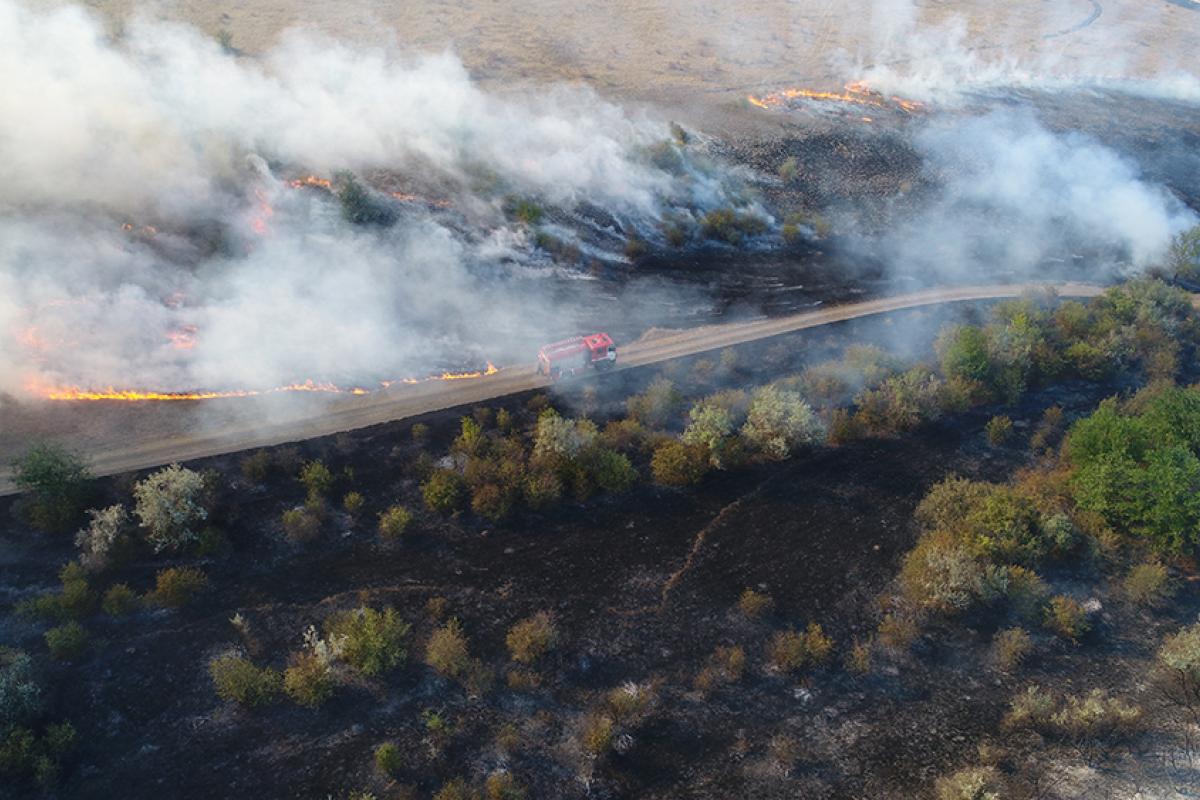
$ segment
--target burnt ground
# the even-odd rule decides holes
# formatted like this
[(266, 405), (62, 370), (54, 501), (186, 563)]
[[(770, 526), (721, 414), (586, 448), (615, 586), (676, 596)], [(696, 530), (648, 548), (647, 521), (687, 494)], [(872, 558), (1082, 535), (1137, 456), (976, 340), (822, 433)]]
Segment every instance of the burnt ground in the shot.
[[(979, 409), (906, 437), (811, 451), (787, 462), (714, 475), (692, 491), (649, 487), (491, 526), (467, 514), (448, 520), (422, 512), (401, 543), (383, 546), (371, 529), (337, 514), (320, 539), (303, 546), (288, 544), (278, 526), (279, 513), (303, 499), (298, 482), (276, 475), (263, 486), (245, 486), (234, 455), (201, 462), (227, 478), (216, 521), (227, 543), (214, 555), (177, 561), (204, 567), (212, 585), (195, 603), (178, 611), (144, 610), (122, 619), (87, 619), (93, 643), (78, 663), (46, 666), (55, 716), (73, 720), (84, 744), (66, 773), (60, 797), (340, 797), (351, 789), (371, 789), (380, 797), (400, 796), (399, 784), (414, 785), (424, 797), (454, 775), (478, 778), (504, 765), (537, 797), (667, 797), (901, 797), (922, 794), (932, 778), (973, 760), (977, 742), (994, 734), (1009, 696), (1030, 681), (1079, 691), (1097, 685), (1121, 690), (1134, 683), (1164, 631), (1195, 617), (1200, 601), (1192, 589), (1156, 618), (1128, 609), (1086, 564), (1065, 564), (1049, 576), (1056, 586), (1082, 587), (1104, 603), (1101, 629), (1076, 648), (1038, 634), (1038, 658), (1016, 678), (990, 670), (983, 653), (996, 622), (983, 618), (932, 628), (909, 656), (882, 660), (869, 677), (854, 677), (835, 664), (786, 679), (765, 669), (765, 647), (774, 630), (819, 621), (843, 652), (878, 623), (878, 602), (916, 536), (910, 513), (928, 486), (950, 473), (1001, 481), (1029, 459), (1022, 442), (1000, 449), (988, 446), (980, 431), (994, 409)], [(318, 711), (282, 702), (245, 711), (216, 700), (205, 668), (210, 657), (239, 644), (258, 662), (282, 668), (307, 626), (361, 602), (393, 605), (414, 625), (409, 664), (377, 679), (352, 678)], [(474, 698), (421, 663), (424, 643), (434, 625), (425, 603), (441, 596), (470, 636), (472, 654), (501, 676), (508, 668), (503, 636), (510, 624), (538, 610), (553, 610), (566, 640), (543, 666), (541, 687), (513, 692), (500, 680), (483, 698)], [(353, 486), (369, 498), (365, 520), (398, 498), (416, 507), (410, 467), (417, 454), (408, 421), (299, 445), (293, 456), (322, 457), (336, 471), (353, 467)], [(656, 707), (621, 750), (599, 764), (585, 764), (571, 746), (583, 713), (602, 692), (629, 681), (658, 683)], [(738, 359), (759, 369), (793, 367), (848, 342), (935, 328), (945, 317), (914, 312), (743, 347)], [(4, 606), (54, 586), (54, 572), (73, 554), (68, 544), (35, 537), (6, 513), (2, 542)], [(1033, 393), (1011, 414), (1023, 434), (1051, 403), (1080, 415), (1118, 387), (1075, 385)], [(566, 412), (585, 404), (601, 419), (655, 373), (639, 369), (618, 380), (574, 387), (555, 401)], [(747, 648), (746, 679), (704, 697), (690, 687), (706, 656), (720, 643)], [(151, 589), (154, 572), (175, 561), (138, 553), (96, 585), (125, 581), (139, 591)], [(769, 617), (749, 622), (731, 610), (745, 587), (763, 588), (777, 600)], [(4, 614), (2, 641), (44, 654), (40, 627)], [(384, 740), (399, 743), (405, 763), (397, 784), (373, 771), (371, 751)], [(418, 419), (434, 428), (430, 453), (444, 452), (462, 409)], [(432, 749), (420, 715), (434, 709), (453, 723), (446, 747)], [(769, 742), (783, 734), (799, 743), (790, 770), (769, 755)], [(503, 756), (492, 740), (506, 722), (518, 726), (521, 744)], [(127, 498), (132, 475), (101, 482), (107, 502)], [(685, 385), (700, 369), (695, 358), (671, 370)], [(244, 642), (228, 621), (237, 612), (250, 623)], [(746, 367), (731, 382), (751, 382), (768, 377)], [(504, 403), (528, 419), (524, 396)]]

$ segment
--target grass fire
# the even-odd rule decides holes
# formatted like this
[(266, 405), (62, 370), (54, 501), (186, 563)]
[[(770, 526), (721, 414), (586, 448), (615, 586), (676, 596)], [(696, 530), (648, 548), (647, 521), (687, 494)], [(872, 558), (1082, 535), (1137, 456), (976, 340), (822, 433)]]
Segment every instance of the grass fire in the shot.
[(333, 800), (729, 800), (1062, 800), (1195, 795), (1200, 688), (1200, 89), (1194, 50), (1200, 14), (1184, 1), (1078, 3), (748, 2), (386, 4), (371, 0), (132, 4), (0, 0), (0, 796), (18, 798), (329, 798)]

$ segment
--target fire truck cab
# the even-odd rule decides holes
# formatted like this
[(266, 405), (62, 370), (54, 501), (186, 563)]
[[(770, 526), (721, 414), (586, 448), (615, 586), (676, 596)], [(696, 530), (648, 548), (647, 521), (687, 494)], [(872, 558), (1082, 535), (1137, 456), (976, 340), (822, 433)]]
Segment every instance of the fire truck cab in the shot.
[(617, 356), (617, 350), (612, 338), (606, 333), (601, 332), (572, 338), (545, 345), (539, 349), (537, 371), (554, 379), (574, 375), (590, 367), (599, 370), (611, 368), (615, 364)]

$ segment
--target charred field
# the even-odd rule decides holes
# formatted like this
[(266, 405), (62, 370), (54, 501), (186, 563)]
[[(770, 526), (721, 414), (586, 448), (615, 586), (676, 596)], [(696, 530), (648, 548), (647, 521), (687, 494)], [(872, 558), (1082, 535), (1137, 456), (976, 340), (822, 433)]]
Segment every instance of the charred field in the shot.
[[(1044, 640), (1019, 677), (992, 666), (987, 645), (1001, 621), (987, 612), (926, 629), (908, 652), (883, 656), (867, 675), (851, 673), (837, 661), (789, 676), (769, 666), (772, 634), (818, 622), (843, 655), (880, 625), (880, 603), (918, 534), (911, 517), (924, 492), (948, 475), (1003, 482), (1035, 459), (1024, 442), (1048, 406), (1060, 406), (1071, 420), (1133, 383), (1072, 382), (1028, 393), (1017, 406), (1004, 407), (1019, 433), (1009, 446), (989, 446), (982, 431), (995, 406), (954, 415), (905, 436), (825, 447), (788, 461), (717, 472), (692, 489), (643, 486), (493, 523), (467, 512), (449, 518), (421, 510), (397, 542), (381, 540), (371, 520), (395, 501), (418, 507), (421, 454), (447, 451), (468, 408), (265, 451), (270, 470), (251, 480), (243, 453), (188, 465), (220, 477), (205, 555), (168, 558), (135, 547), (104, 573), (104, 583), (152, 590), (155, 573), (173, 564), (204, 570), (207, 586), (182, 609), (148, 608), (91, 622), (87, 651), (49, 669), (54, 715), (71, 718), (81, 742), (59, 784), (60, 796), (344, 796), (349, 787), (381, 797), (425, 797), (458, 778), (507, 773), (536, 797), (924, 797), (933, 777), (976, 757), (979, 745), (994, 738), (1013, 692), (1029, 683), (1121, 689), (1139, 678), (1160, 637), (1200, 612), (1200, 598), (1188, 589), (1167, 610), (1148, 617), (1086, 564), (1062, 566), (1046, 576), (1058, 584), (1082, 583), (1104, 610), (1101, 626), (1083, 645)], [(849, 343), (907, 341), (909, 358), (924, 357), (933, 334), (949, 322), (980, 319), (984, 306), (897, 314), (737, 348), (735, 366), (714, 379), (712, 360), (696, 358), (571, 386), (553, 395), (516, 395), (491, 406), (527, 430), (548, 401), (564, 415), (586, 413), (599, 423), (622, 416), (626, 400), (667, 375), (688, 395), (757, 382), (837, 356)], [(246, 709), (214, 698), (208, 675), (209, 660), (232, 649), (262, 663), (279, 663), (308, 627), (357, 606), (395, 608), (410, 624), (408, 662), (380, 676), (346, 676), (319, 709), (282, 702)], [(4, 593), (8, 605), (53, 589), (58, 568), (73, 549), (21, 534), (17, 502), (5, 498)], [(313, 459), (330, 467), (338, 489), (352, 487), (368, 499), (354, 515), (335, 509), (315, 536), (298, 543), (279, 525), (280, 513), (304, 503), (304, 487), (290, 474)], [(601, 760), (580, 753), (578, 740), (597, 701), (631, 684), (654, 693), (651, 703)], [(469, 687), (420, 663), (425, 643), (451, 617), (459, 620), (489, 680)], [(559, 631), (555, 648), (529, 672), (506, 658), (506, 630), (537, 612), (550, 612)], [(1119, 773), (1105, 791), (1161, 776), (1154, 736), (1100, 760)], [(717, 647), (743, 647), (746, 672), (737, 682), (701, 690), (696, 678)], [(91, 501), (97, 508), (123, 500), (138, 475), (101, 480)], [(40, 626), (7, 615), (3, 638), (20, 647), (40, 637)], [(737, 610), (747, 588), (771, 597), (774, 606), (753, 617)], [(400, 761), (381, 774), (372, 755), (386, 741), (399, 747)]]

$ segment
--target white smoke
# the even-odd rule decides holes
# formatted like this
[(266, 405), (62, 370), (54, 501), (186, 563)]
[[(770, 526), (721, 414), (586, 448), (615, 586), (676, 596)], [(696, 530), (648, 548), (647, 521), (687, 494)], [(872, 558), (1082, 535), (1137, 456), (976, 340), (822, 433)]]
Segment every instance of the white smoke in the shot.
[[(108, 38), (96, 18), (77, 6), (37, 13), (12, 0), (0, 0), (0, 259), (0, 390), (20, 394), (31, 385), (130, 386), (169, 390), (263, 387), (300, 381), (418, 376), (449, 359), (520, 358), (554, 317), (531, 280), (505, 287), (489, 279), (509, 272), (520, 278), (521, 229), (506, 227), (500, 209), (506, 195), (568, 210), (584, 200), (622, 218), (652, 223), (668, 203), (719, 200), (722, 183), (711, 175), (680, 176), (652, 166), (643, 151), (668, 136), (665, 123), (629, 113), (582, 86), (559, 86), (497, 95), (480, 90), (453, 54), (410, 56), (393, 49), (354, 49), (309, 33), (291, 33), (258, 60), (236, 57), (190, 27), (135, 19), (118, 42)], [(411, 207), (388, 229), (349, 226), (327, 193), (290, 189), (274, 175), (282, 170), (330, 176), (338, 170), (397, 177), (454, 201), (451, 222)]]

